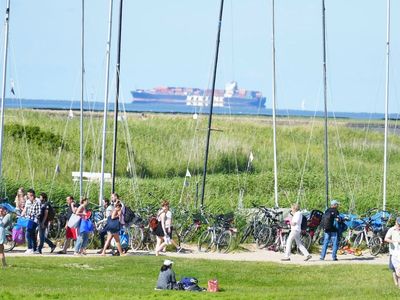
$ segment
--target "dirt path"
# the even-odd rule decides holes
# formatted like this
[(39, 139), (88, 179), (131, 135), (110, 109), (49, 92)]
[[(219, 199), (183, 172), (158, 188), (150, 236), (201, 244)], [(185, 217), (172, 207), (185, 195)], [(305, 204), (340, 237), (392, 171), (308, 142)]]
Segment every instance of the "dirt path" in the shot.
[[(336, 264), (369, 264), (386, 265), (388, 262), (388, 254), (382, 254), (375, 257), (370, 255), (367, 250), (362, 256), (355, 256), (350, 254), (338, 255), (338, 261), (332, 261), (330, 252), (328, 252), (325, 260), (321, 261), (319, 258), (319, 253), (312, 253), (312, 257), (309, 261), (305, 262), (303, 256), (297, 254), (291, 256), (291, 261), (282, 262), (283, 253), (257, 249), (251, 245), (246, 250), (225, 254), (216, 252), (204, 253), (200, 253), (192, 246), (188, 246), (186, 245), (181, 253), (167, 252), (160, 255), (167, 257), (174, 257), (194, 259), (221, 260), (240, 261), (269, 262), (288, 264), (313, 265)], [(11, 252), (5, 254), (10, 257), (25, 256), (42, 256), (58, 258), (59, 257), (75, 257), (78, 259), (85, 257), (99, 257), (95, 250), (89, 250), (87, 256), (74, 256), (72, 250), (68, 251), (68, 254), (64, 255), (55, 254), (60, 249), (56, 249), (55, 253), (50, 254), (48, 248), (43, 249), (43, 255), (28, 255), (24, 253), (26, 248), (18, 247)], [(154, 252), (142, 251), (133, 252), (129, 251), (127, 256), (142, 255), (154, 255)]]

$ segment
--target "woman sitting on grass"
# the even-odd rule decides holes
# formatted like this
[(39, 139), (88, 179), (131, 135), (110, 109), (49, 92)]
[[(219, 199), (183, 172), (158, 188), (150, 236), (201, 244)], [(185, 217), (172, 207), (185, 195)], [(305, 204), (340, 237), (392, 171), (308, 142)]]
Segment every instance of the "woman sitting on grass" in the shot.
[(175, 272), (172, 270), (172, 266), (173, 262), (172, 261), (167, 259), (168, 260), (164, 260), (164, 262), (161, 268), (158, 278), (156, 290), (173, 290), (176, 284)]

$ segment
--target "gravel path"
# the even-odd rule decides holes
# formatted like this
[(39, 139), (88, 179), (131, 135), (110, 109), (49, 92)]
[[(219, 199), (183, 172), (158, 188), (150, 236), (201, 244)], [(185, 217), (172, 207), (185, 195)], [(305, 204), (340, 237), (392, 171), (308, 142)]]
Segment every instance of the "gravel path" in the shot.
[[(291, 261), (280, 261), (283, 257), (283, 253), (257, 249), (250, 244), (247, 249), (240, 251), (225, 254), (216, 252), (204, 253), (200, 253), (192, 246), (185, 245), (183, 251), (179, 253), (172, 252), (168, 252), (161, 254), (163, 256), (196, 259), (221, 260), (240, 261), (269, 262), (288, 264), (310, 265), (339, 264), (371, 264), (384, 265), (388, 264), (388, 254), (382, 254), (375, 257), (370, 255), (367, 250), (362, 256), (355, 256), (351, 254), (338, 255), (338, 261), (332, 261), (330, 252), (328, 252), (325, 260), (321, 261), (319, 258), (319, 253), (311, 253), (312, 257), (309, 261), (305, 262), (302, 255), (295, 254), (291, 255)], [(64, 255), (55, 254), (59, 249), (51, 254), (48, 248), (43, 249), (43, 255), (38, 255), (32, 254), (28, 255), (24, 253), (26, 248), (18, 247), (11, 252), (6, 253), (6, 257), (29, 256), (63, 257), (76, 257), (76, 259), (80, 259), (84, 257), (99, 257), (95, 250), (89, 250), (87, 255), (83, 256), (74, 256), (72, 250), (68, 251), (68, 254)], [(154, 252), (140, 251), (135, 252), (129, 251), (127, 256), (142, 255), (154, 255)]]

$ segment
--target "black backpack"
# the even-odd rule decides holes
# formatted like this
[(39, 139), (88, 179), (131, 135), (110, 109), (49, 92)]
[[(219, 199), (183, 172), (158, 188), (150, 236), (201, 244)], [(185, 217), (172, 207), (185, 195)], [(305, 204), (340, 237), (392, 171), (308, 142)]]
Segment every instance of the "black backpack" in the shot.
[(48, 204), (48, 210), (47, 221), (53, 221), (55, 217), (56, 213), (54, 208), (49, 202)]
[(326, 231), (333, 231), (334, 229), (334, 214), (329, 210), (327, 210), (323, 215), (321, 220), (321, 224), (322, 228)]
[(135, 216), (135, 214), (129, 207), (125, 206), (125, 210), (124, 219), (125, 224), (129, 224), (130, 223), (134, 220)]
[(307, 228), (307, 220), (306, 216), (302, 215), (301, 230), (306, 230)]

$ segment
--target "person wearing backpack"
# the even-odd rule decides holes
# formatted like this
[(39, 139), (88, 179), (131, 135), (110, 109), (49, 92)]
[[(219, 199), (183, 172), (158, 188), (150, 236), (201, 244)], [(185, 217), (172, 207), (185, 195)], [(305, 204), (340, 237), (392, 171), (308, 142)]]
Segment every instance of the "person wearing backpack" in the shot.
[(320, 260), (324, 260), (326, 255), (327, 249), (330, 242), (332, 242), (332, 260), (337, 262), (337, 253), (339, 240), (338, 239), (338, 230), (336, 225), (335, 227), (335, 220), (339, 223), (339, 213), (338, 209), (339, 203), (337, 200), (332, 200), (330, 203), (330, 208), (327, 209), (322, 217), (321, 224), (324, 231), (324, 237), (323, 246), (321, 251)]
[[(39, 199), (40, 199), (41, 203), (39, 219), (39, 238), (40, 242), (39, 243), (38, 250), (39, 254), (42, 254), (42, 251), (44, 243), (46, 242), (49, 246), (51, 250), (51, 253), (55, 250), (56, 246), (52, 241), (47, 238), (46, 233), (50, 219), (54, 217), (54, 208), (52, 208), (48, 201), (48, 199), (47, 194), (42, 192)], [(50, 210), (53, 210), (53, 212), (50, 212)]]
[(301, 241), (301, 236), (300, 238), (302, 227), (301, 229), (303, 219), (303, 215), (300, 211), (300, 207), (298, 203), (291, 205), (291, 213), (293, 216), (290, 222), (291, 230), (286, 242), (285, 257), (280, 260), (285, 261), (290, 261), (290, 257), (292, 246), (293, 239), (301, 252), (305, 257), (304, 261), (307, 261), (312, 258), (312, 257), (308, 251), (304, 246)]

